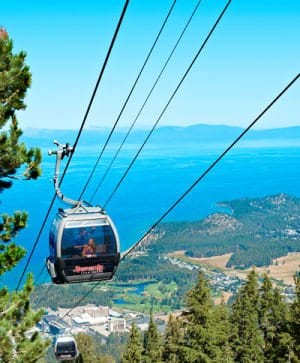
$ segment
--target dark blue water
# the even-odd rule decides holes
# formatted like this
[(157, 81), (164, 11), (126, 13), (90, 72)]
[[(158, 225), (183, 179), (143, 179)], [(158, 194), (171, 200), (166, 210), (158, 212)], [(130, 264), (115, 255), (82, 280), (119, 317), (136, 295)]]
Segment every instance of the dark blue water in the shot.
[(126, 292), (129, 294), (136, 294), (140, 295), (144, 293), (146, 287), (156, 282), (147, 281), (147, 282), (140, 283), (136, 284), (128, 284), (116, 285), (123, 288), (131, 288)]
[[(116, 225), (120, 234), (121, 248), (124, 251), (138, 240), (145, 232), (196, 180), (209, 166), (223, 150), (224, 147), (209, 146), (205, 148), (192, 145), (187, 149), (146, 147), (106, 208)], [(286, 147), (239, 147), (229, 153), (188, 195), (168, 216), (166, 220), (182, 221), (187, 220), (198, 220), (213, 212), (223, 211), (216, 202), (248, 197), (261, 197), (282, 192), (300, 197), (300, 146)], [(12, 189), (2, 194), (1, 212), (11, 212), (15, 210), (26, 210), (30, 213), (28, 227), (14, 240), (30, 251), (37, 237), (54, 193), (52, 181), (55, 159), (48, 156), (45, 150), (43, 162), (43, 175), (38, 181), (21, 182), (15, 181)], [(67, 196), (77, 199), (98, 156), (99, 150), (94, 148), (82, 148), (73, 158), (62, 186), (62, 190)], [(103, 205), (127, 167), (136, 150), (133, 146), (122, 153), (122, 157), (118, 159), (92, 203)], [(48, 228), (57, 208), (63, 204), (56, 202), (39, 240), (29, 268), (36, 275), (40, 272), (48, 252)], [(84, 200), (89, 200), (110, 159), (109, 152), (103, 158), (84, 196)], [(12, 271), (1, 278), (1, 283), (13, 287), (18, 280), (26, 259)]]

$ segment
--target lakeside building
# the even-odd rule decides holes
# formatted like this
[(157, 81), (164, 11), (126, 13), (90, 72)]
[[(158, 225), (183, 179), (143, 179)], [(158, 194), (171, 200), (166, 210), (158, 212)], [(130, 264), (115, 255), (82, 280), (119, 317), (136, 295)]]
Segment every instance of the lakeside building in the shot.
[(64, 333), (69, 327), (69, 326), (65, 321), (61, 320), (58, 316), (52, 314), (50, 315), (46, 315), (42, 318), (47, 327), (48, 326), (49, 333), (53, 335), (60, 335)]
[(108, 329), (109, 333), (118, 332), (125, 332), (126, 330), (126, 320), (121, 318), (117, 318), (109, 320), (108, 325)]
[(88, 306), (83, 308), (83, 312), (84, 314), (88, 314), (91, 318), (108, 318), (109, 314), (109, 308), (110, 307), (98, 305), (100, 306)]
[[(118, 312), (106, 306), (99, 306), (88, 304), (87, 305), (74, 308), (70, 314), (66, 315), (67, 309), (58, 309), (58, 311), (52, 311), (43, 318), (43, 324), (40, 328), (41, 331), (48, 333), (53, 336), (63, 334), (67, 331), (72, 334), (82, 332), (94, 334), (96, 333), (101, 335), (105, 341), (111, 333), (121, 333), (128, 332), (130, 325), (134, 322), (141, 331), (147, 330), (149, 323), (149, 316), (139, 312), (128, 311)], [(164, 329), (165, 323), (160, 324), (160, 329)]]
[(73, 324), (77, 326), (86, 325), (95, 325), (104, 324), (107, 322), (108, 318), (108, 315), (107, 317), (103, 316), (97, 317), (92, 317), (88, 314), (86, 313), (82, 313), (84, 314), (72, 316), (72, 320)]

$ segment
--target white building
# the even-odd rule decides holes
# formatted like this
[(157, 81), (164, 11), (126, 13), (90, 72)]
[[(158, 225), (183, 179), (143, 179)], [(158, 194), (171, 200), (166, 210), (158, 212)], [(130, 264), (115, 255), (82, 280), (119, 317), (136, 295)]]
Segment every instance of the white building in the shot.
[(108, 330), (110, 333), (115, 332), (122, 332), (126, 331), (126, 320), (124, 319), (118, 319), (120, 318), (116, 319), (109, 320), (108, 325)]
[(100, 317), (108, 318), (109, 314), (109, 308), (106, 306), (88, 306), (83, 309), (83, 313), (88, 314), (90, 317), (95, 318), (102, 318)]

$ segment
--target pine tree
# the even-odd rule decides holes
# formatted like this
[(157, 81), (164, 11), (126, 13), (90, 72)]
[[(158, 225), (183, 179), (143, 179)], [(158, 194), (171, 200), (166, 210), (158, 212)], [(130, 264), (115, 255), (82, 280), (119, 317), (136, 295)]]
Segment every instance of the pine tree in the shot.
[[(36, 179), (40, 174), (41, 153), (39, 149), (32, 148), (28, 150), (25, 145), (19, 141), (22, 132), (18, 125), (16, 111), (25, 109), (24, 98), (31, 81), (31, 75), (25, 61), (26, 53), (12, 54), (13, 44), (5, 30), (1, 27), (0, 32), (0, 154), (0, 193), (11, 187), (13, 179)], [(5, 363), (20, 362), (36, 362), (43, 354), (49, 342), (43, 341), (37, 333), (30, 335), (29, 330), (41, 319), (42, 311), (34, 312), (30, 307), (29, 298), (33, 288), (33, 279), (30, 275), (22, 291), (11, 293), (3, 287), (0, 291), (0, 361)], [(3, 212), (0, 216), (0, 276), (12, 269), (26, 253), (22, 247), (16, 245), (12, 240), (20, 230), (26, 227), (27, 213), (23, 212), (15, 212), (11, 215)], [(23, 170), (22, 176), (16, 174), (22, 168)]]
[(149, 326), (144, 336), (144, 344), (143, 361), (146, 363), (157, 363), (161, 362), (162, 348), (161, 336), (160, 336), (153, 318), (153, 314), (152, 311), (150, 315)]
[(215, 336), (214, 340), (217, 350), (217, 355), (214, 360), (215, 361), (221, 363), (221, 362), (225, 363), (229, 363), (233, 362), (233, 353), (231, 347), (229, 338), (232, 330), (232, 327), (230, 323), (229, 318), (228, 310), (223, 300), (220, 305), (215, 306), (213, 312), (213, 320)]
[(96, 350), (96, 346), (92, 336), (82, 333), (78, 333), (75, 337), (79, 353), (79, 357), (76, 359), (76, 363), (95, 363), (97, 360)]
[(183, 336), (184, 338), (182, 324), (179, 319), (174, 319), (174, 317), (170, 314), (167, 326), (165, 332), (163, 350), (162, 356), (163, 362), (170, 363), (182, 363), (182, 356)]
[(288, 362), (292, 362), (296, 363), (298, 360), (291, 359), (292, 355), (293, 339), (289, 329), (290, 325), (291, 318), (289, 306), (285, 301), (283, 297), (278, 288), (274, 288), (274, 311), (275, 321), (277, 322), (276, 337), (274, 343), (273, 362), (283, 363)]
[(12, 186), (12, 182), (6, 179), (17, 179), (16, 172), (21, 166), (25, 165), (26, 167), (21, 178), (28, 179), (35, 179), (40, 175), (41, 171), (39, 165), (41, 161), (41, 153), (39, 149), (35, 148), (27, 149), (24, 143), (18, 141), (23, 131), (18, 127), (18, 121), (15, 112), (26, 108), (24, 101), (27, 89), (31, 86), (31, 74), (28, 67), (25, 63), (26, 54), (22, 51), (17, 54), (12, 54), (13, 44), (7, 33), (4, 29), (0, 29), (0, 127), (2, 130), (0, 136), (0, 190), (6, 189)]
[(128, 343), (126, 347), (125, 352), (122, 358), (122, 363), (141, 363), (142, 361), (142, 353), (143, 349), (140, 335), (137, 326), (133, 323), (131, 327), (130, 335)]
[(216, 342), (216, 334), (213, 315), (213, 303), (209, 286), (203, 272), (199, 272), (198, 280), (195, 287), (191, 289), (187, 295), (187, 305), (188, 311), (186, 315), (186, 325), (183, 352), (183, 362), (191, 363), (214, 362), (218, 362), (221, 355), (220, 348)]
[[(24, 98), (31, 82), (31, 75), (28, 66), (25, 65), (25, 60), (26, 54), (22, 52), (15, 54), (12, 53), (13, 44), (7, 33), (4, 29), (0, 29), (0, 130), (0, 193), (12, 186), (12, 180), (21, 177), (16, 175), (17, 171), (22, 167), (26, 167), (22, 174), (22, 179), (35, 179), (40, 175), (41, 171), (39, 165), (41, 161), (41, 153), (39, 149), (31, 147), (28, 151), (25, 144), (19, 141), (22, 132), (18, 125), (16, 113), (19, 110), (25, 109)], [(27, 216), (26, 212), (16, 212), (12, 215), (3, 213), (0, 218), (0, 238), (3, 243), (1, 244), (0, 263), (0, 274), (10, 270), (16, 265), (25, 254), (25, 250), (11, 241), (18, 231), (26, 226)]]
[(299, 274), (294, 277), (296, 287), (295, 288), (295, 299), (291, 307), (291, 333), (293, 341), (293, 343), (289, 350), (291, 350), (290, 355), (294, 358), (290, 361), (295, 362), (300, 362), (300, 276)]
[(263, 335), (261, 329), (260, 331), (258, 314), (259, 308), (259, 301), (258, 278), (256, 273), (253, 269), (249, 274), (246, 282), (240, 289), (237, 295), (236, 301), (234, 303), (232, 309), (231, 322), (233, 327), (232, 342), (232, 348), (234, 352), (234, 360), (243, 363), (257, 362), (258, 363), (264, 361), (263, 348)]
[(279, 362), (285, 362), (289, 354), (289, 341), (291, 341), (291, 336), (289, 336), (287, 325), (288, 325), (288, 314), (287, 305), (284, 301), (282, 296), (278, 288), (273, 288), (271, 281), (267, 275), (265, 274), (261, 288), (261, 295), (259, 313), (259, 321), (260, 327), (263, 333), (264, 341), (264, 361), (272, 363)]
[(30, 330), (41, 318), (43, 310), (33, 311), (30, 307), (29, 301), (30, 295), (33, 289), (33, 277), (30, 275), (22, 291), (13, 293), (9, 293), (7, 289), (1, 289), (0, 294), (0, 306), (1, 310), (0, 329), (0, 361), (4, 363), (10, 363), (14, 362), (18, 363), (25, 362), (31, 363), (35, 362), (44, 355), (49, 342), (41, 339), (40, 335), (34, 332), (31, 335)]
[(113, 363), (117, 362), (110, 356), (107, 355), (103, 356), (99, 357), (99, 358), (98, 362), (101, 363)]

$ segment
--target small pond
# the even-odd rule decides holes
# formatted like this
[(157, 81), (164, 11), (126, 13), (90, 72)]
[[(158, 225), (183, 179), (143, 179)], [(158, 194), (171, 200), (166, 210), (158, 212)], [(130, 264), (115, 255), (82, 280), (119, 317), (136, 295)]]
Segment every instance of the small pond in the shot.
[[(126, 292), (129, 294), (133, 294), (142, 295), (144, 292), (147, 286), (148, 286), (155, 283), (155, 282), (148, 281), (148, 282), (139, 283), (135, 284), (119, 284), (117, 285), (119, 288), (130, 289)], [(131, 303), (126, 301), (122, 298), (115, 298), (117, 299), (113, 299), (113, 301), (114, 303), (120, 305), (125, 304), (129, 304)]]

